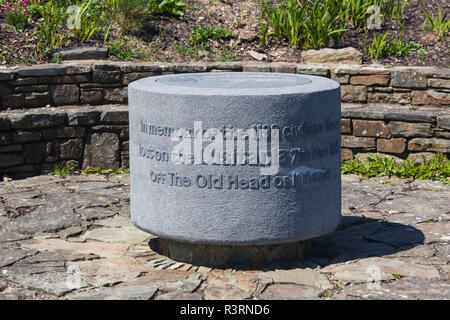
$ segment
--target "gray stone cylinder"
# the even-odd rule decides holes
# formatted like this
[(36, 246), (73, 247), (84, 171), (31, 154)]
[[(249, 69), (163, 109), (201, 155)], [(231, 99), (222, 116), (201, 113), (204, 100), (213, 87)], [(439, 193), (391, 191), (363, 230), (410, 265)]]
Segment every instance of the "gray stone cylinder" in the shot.
[(338, 226), (341, 214), (340, 147), (340, 88), (337, 82), (323, 77), (272, 73), (202, 73), (159, 76), (139, 80), (129, 84), (131, 199), (131, 219), (138, 227), (162, 238), (182, 242), (210, 245), (271, 245), (305, 240), (331, 232)]

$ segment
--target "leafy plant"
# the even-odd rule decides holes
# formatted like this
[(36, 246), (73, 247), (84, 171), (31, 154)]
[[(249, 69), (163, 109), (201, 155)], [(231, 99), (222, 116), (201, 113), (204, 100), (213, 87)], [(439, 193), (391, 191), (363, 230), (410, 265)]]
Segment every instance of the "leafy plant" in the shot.
[(128, 33), (135, 33), (141, 28), (144, 18), (146, 14), (146, 8), (147, 4), (146, 0), (106, 0), (106, 13), (108, 17), (109, 17), (119, 25), (123, 32)]
[(70, 174), (74, 169), (74, 167), (72, 166), (66, 167), (62, 163), (55, 165), (53, 171), (52, 171), (48, 174), (52, 175), (56, 175), (62, 177), (64, 177)]
[(261, 5), (260, 26), (260, 42), (265, 46), (268, 42), (268, 34), (281, 41), (287, 40), (290, 46), (294, 48), (303, 46), (304, 49), (315, 48), (315, 49), (322, 48), (328, 45), (332, 38), (334, 41), (334, 45), (338, 45), (343, 34), (347, 30), (343, 27), (345, 24), (345, 20), (341, 14), (341, 1), (337, 0), (318, 0), (313, 2), (307, 1), (299, 2), (296, 0), (286, 0), (281, 2), (276, 6), (270, 6), (264, 0)]
[(190, 57), (197, 60), (201, 58), (198, 47), (186, 46), (179, 45), (175, 47), (175, 50), (180, 54), (185, 56)]
[[(230, 49), (225, 46), (222, 47), (222, 52), (214, 57), (216, 59), (214, 60), (225, 62), (236, 61), (240, 60), (240, 58), (239, 56), (232, 53)], [(236, 48), (231, 48), (234, 49)]]
[(311, 48), (316, 49), (324, 48), (328, 46), (331, 38), (333, 38), (335, 46), (338, 45), (343, 34), (347, 29), (343, 28), (344, 22), (341, 18), (337, 5), (333, 4), (334, 0), (327, 0), (323, 6), (320, 2), (315, 2), (312, 8), (308, 12), (307, 18), (303, 22), (303, 26), (305, 30), (306, 38), (303, 47), (306, 51)]
[(196, 26), (194, 30), (191, 31), (191, 35), (189, 41), (190, 44), (196, 46), (202, 46), (205, 50), (209, 48), (212, 41), (219, 39), (224, 39), (233, 37), (232, 32), (226, 28), (214, 27), (207, 28), (202, 26)]
[(406, 41), (401, 34), (391, 38), (387, 31), (383, 34), (375, 34), (372, 42), (368, 49), (368, 53), (372, 59), (381, 59), (381, 58), (393, 55), (405, 56), (409, 56), (414, 51), (418, 50), (421, 46), (421, 45), (412, 41)]
[(0, 0), (0, 15), (2, 12), (5, 16), (5, 23), (9, 26), (14, 28), (20, 32), (24, 31), (28, 26), (28, 12), (29, 0)]
[(70, 38), (68, 34), (62, 30), (62, 28), (66, 22), (68, 15), (65, 8), (61, 6), (54, 5), (53, 0), (49, 0), (41, 6), (39, 8), (42, 19), (38, 25), (37, 30), (37, 52), (43, 52), (47, 48), (56, 49), (70, 45)]
[(421, 48), (417, 50), (417, 52), (419, 55), (419, 60), (421, 64), (422, 64), (425, 57), (428, 53), (428, 51), (424, 50), (426, 49)]
[(373, 156), (369, 156), (364, 160), (360, 160), (356, 158), (352, 160), (342, 162), (341, 170), (342, 174), (348, 173), (352, 173), (368, 177), (383, 176), (393, 176), (401, 178), (419, 179), (426, 180), (435, 180), (440, 181), (446, 184), (450, 184), (450, 162), (447, 157), (441, 153), (437, 153), (429, 162), (424, 156), (422, 166), (414, 160), (408, 159), (402, 162), (398, 162), (394, 159), (390, 159), (386, 157)]
[(69, 20), (73, 28), (72, 30), (74, 37), (84, 42), (88, 41), (100, 27), (101, 18), (101, 12), (98, 7), (99, 1), (97, 0), (86, 0), (88, 1), (83, 1), (76, 6), (78, 7), (70, 7), (66, 10), (70, 13)]
[(129, 173), (130, 171), (130, 169), (128, 168), (121, 167), (119, 168), (115, 171), (114, 172), (113, 174), (122, 174)]
[(153, 13), (183, 17), (186, 9), (186, 5), (187, 4), (182, 1), (178, 0), (150, 0), (149, 3), (149, 11)]
[(349, 0), (345, 1), (342, 1), (341, 14), (342, 19), (347, 22), (352, 22), (355, 27), (365, 27), (366, 23), (369, 16), (369, 8), (377, 3), (375, 1), (355, 0)]
[(308, 6), (300, 6), (296, 0), (289, 0), (287, 1), (282, 1), (278, 6), (274, 7), (269, 6), (264, 0), (261, 4), (260, 25), (260, 29), (262, 33), (259, 38), (263, 45), (266, 46), (268, 42), (269, 28), (270, 27), (272, 36), (282, 42), (286, 38), (290, 46), (296, 48), (302, 37), (303, 27), (303, 20)]
[(422, 29), (425, 30), (429, 30), (440, 36), (442, 40), (443, 41), (449, 32), (450, 30), (450, 21), (447, 17), (447, 12), (443, 13), (442, 9), (439, 5), (438, 13), (438, 17), (434, 18), (432, 14), (428, 13), (424, 8), (423, 12), (425, 16), (425, 20), (423, 24), (422, 25)]
[(129, 41), (122, 40), (122, 34), (108, 47), (108, 51), (110, 55), (122, 60), (128, 61), (133, 59), (135, 55), (133, 51), (130, 47), (127, 46), (128, 42)]

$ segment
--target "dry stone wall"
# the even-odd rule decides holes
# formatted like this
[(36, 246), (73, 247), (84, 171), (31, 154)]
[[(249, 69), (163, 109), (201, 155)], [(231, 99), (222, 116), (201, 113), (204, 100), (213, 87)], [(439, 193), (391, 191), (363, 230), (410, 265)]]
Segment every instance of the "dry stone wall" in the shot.
[(128, 165), (128, 133), (127, 84), (140, 78), (163, 74), (198, 72), (274, 72), (307, 74), (328, 77), (341, 83), (342, 107), (342, 158), (348, 159), (356, 155), (371, 153), (384, 153), (403, 158), (408, 156), (417, 157), (432, 155), (437, 152), (450, 153), (450, 69), (440, 69), (429, 67), (399, 67), (387, 68), (376, 65), (332, 65), (310, 64), (233, 62), (225, 63), (180, 63), (87, 61), (61, 63), (0, 69), (0, 173), (12, 176), (24, 176), (48, 172), (58, 163), (83, 168), (90, 166), (113, 169)]

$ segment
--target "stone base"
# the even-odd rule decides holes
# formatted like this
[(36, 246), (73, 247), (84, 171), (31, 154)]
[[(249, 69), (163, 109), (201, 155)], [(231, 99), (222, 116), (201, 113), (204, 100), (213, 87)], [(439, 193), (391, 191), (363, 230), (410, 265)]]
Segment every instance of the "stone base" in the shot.
[(188, 263), (195, 265), (202, 265), (214, 267), (235, 266), (256, 266), (260, 267), (275, 262), (288, 262), (302, 258), (310, 246), (310, 240), (274, 245), (250, 246), (233, 246), (211, 245), (203, 245), (180, 242), (158, 238), (152, 245), (154, 250), (158, 251), (162, 254), (176, 261)]

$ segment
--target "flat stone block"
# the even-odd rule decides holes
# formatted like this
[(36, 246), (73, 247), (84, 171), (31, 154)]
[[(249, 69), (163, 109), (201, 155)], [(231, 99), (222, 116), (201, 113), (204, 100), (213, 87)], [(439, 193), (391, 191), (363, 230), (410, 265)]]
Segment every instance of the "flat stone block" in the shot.
[(377, 142), (377, 148), (378, 152), (393, 153), (398, 154), (403, 153), (406, 149), (406, 140), (403, 138), (395, 138), (393, 139), (378, 139)]
[(382, 121), (377, 121), (357, 120), (353, 120), (353, 133), (355, 136), (366, 137), (374, 137), (389, 138), (391, 134), (389, 129), (387, 125)]
[(409, 142), (408, 146), (408, 150), (417, 151), (428, 151), (448, 153), (450, 152), (450, 141), (445, 139), (433, 138), (414, 138)]
[(342, 147), (351, 148), (357, 148), (369, 150), (371, 149), (375, 149), (375, 138), (369, 137), (361, 137), (347, 136), (343, 136), (342, 135), (341, 140)]
[(63, 60), (90, 60), (97, 59), (102, 60), (107, 58), (108, 53), (108, 49), (103, 47), (99, 47), (81, 46), (82, 47), (69, 48), (63, 49), (57, 52)]

